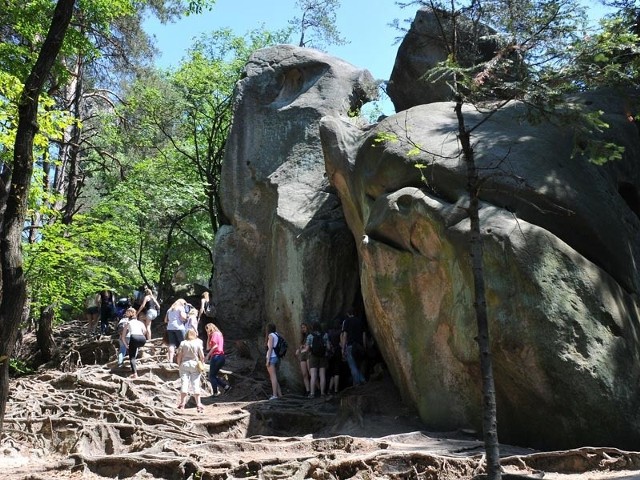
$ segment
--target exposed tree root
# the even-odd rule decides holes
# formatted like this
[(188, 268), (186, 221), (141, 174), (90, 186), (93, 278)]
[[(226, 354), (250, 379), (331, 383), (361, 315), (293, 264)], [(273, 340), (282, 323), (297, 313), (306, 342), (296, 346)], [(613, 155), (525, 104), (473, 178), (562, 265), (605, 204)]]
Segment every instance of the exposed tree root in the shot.
[[(201, 380), (205, 413), (198, 414), (192, 399), (184, 410), (175, 409), (179, 387), (178, 368), (166, 363), (164, 350), (158, 338), (148, 343), (139, 361), (139, 379), (130, 380), (128, 368), (118, 368), (115, 362), (116, 344), (113, 339), (96, 339), (84, 333), (74, 340), (71, 329), (65, 329), (57, 344), (68, 342), (54, 369), (52, 364), (36, 373), (13, 381), (0, 448), (0, 462), (9, 466), (0, 471), (0, 478), (37, 479), (80, 478), (84, 479), (125, 478), (195, 479), (212, 480), (232, 478), (259, 479), (418, 479), (471, 479), (483, 473), (482, 443), (461, 433), (425, 434), (412, 411), (403, 406), (387, 381), (370, 382), (367, 386), (348, 390), (334, 398), (312, 400), (288, 393), (283, 400), (268, 401), (269, 384), (259, 361), (258, 348), (245, 341), (231, 342), (225, 373), (233, 387), (230, 393), (213, 398), (205, 375)], [(596, 471), (640, 469), (640, 454), (609, 448), (586, 448), (562, 452), (527, 453), (523, 450), (504, 447), (503, 467), (515, 477), (516, 473), (556, 472), (575, 473)]]

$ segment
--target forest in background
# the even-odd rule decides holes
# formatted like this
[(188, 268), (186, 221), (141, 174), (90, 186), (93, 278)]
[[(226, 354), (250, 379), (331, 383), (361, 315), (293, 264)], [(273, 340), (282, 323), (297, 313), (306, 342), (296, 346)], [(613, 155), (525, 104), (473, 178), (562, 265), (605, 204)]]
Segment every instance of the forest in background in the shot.
[[(209, 283), (214, 271), (213, 246), (217, 228), (228, 222), (220, 207), (220, 174), (232, 113), (233, 89), (250, 54), (256, 49), (285, 42), (314, 47), (345, 41), (335, 29), (336, 0), (301, 0), (287, 30), (271, 31), (264, 29), (241, 34), (223, 29), (196, 39), (178, 67), (162, 71), (153, 66), (154, 45), (142, 26), (146, 14), (168, 21), (215, 7), (215, 0), (91, 0), (27, 1), (7, 0), (0, 14), (0, 202), (2, 274), (0, 278), (0, 362), (10, 363), (15, 373), (22, 369), (11, 356), (17, 325), (62, 322), (82, 312), (84, 299), (104, 287), (126, 293), (142, 283), (155, 286), (161, 299), (170, 297), (175, 282)], [(450, 12), (454, 27), (459, 18), (493, 28), (498, 48), (492, 60), (476, 63), (478, 44), (458, 45), (454, 35), (449, 57), (431, 72), (430, 79), (450, 79), (458, 114), (464, 102), (477, 106), (489, 100), (520, 101), (530, 108), (530, 120), (572, 121), (576, 128), (576, 149), (588, 152), (589, 160), (599, 163), (620, 158), (624, 151), (612, 143), (591, 141), (593, 134), (608, 129), (597, 113), (586, 115), (559, 109), (567, 94), (603, 87), (637, 88), (640, 7), (630, 0), (606, 2), (614, 10), (594, 29), (588, 26), (586, 9), (576, 0), (487, 0), (444, 4), (421, 0), (405, 2), (404, 6)], [(473, 159), (473, 126), (468, 128), (459, 114), (461, 152), (466, 159)], [(638, 106), (629, 106), (628, 119), (635, 122)], [(7, 376), (3, 376), (1, 394), (6, 400)], [(487, 117), (500, 108), (500, 102), (487, 111)], [(69, 11), (65, 21), (61, 20), (64, 7)], [(481, 184), (470, 184), (476, 193)], [(15, 241), (16, 223), (20, 241)]]

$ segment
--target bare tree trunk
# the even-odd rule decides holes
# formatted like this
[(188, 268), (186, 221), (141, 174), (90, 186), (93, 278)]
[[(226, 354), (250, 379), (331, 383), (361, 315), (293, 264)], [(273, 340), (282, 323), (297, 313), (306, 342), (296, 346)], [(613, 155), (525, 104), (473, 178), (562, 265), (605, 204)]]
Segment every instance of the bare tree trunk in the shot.
[(29, 190), (33, 169), (33, 141), (38, 128), (37, 117), (39, 98), (48, 75), (60, 50), (73, 13), (75, 0), (58, 0), (52, 19), (50, 28), (35, 64), (25, 84), (18, 108), (18, 122), (9, 190), (5, 206), (0, 206), (0, 211), (4, 210), (0, 230), (0, 381), (0, 432), (2, 432), (4, 418), (9, 392), (9, 360), (12, 355), (26, 298), (26, 288), (21, 247), (22, 233), (25, 221)]
[(81, 136), (81, 129), (78, 124), (81, 118), (83, 107), (83, 88), (84, 68), (83, 57), (79, 54), (75, 66), (75, 78), (70, 86), (71, 92), (71, 111), (74, 117), (77, 121), (72, 124), (69, 138), (70, 144), (67, 150), (68, 158), (66, 202), (63, 213), (62, 222), (68, 225), (72, 223), (73, 216), (76, 212), (77, 201), (80, 193), (82, 183), (80, 177), (79, 160), (79, 156)]
[(483, 432), (486, 455), (487, 469), (487, 479), (492, 480), (501, 480), (499, 444), (497, 429), (497, 415), (496, 398), (491, 354), (485, 286), (483, 259), (483, 244), (480, 230), (479, 213), (479, 195), (480, 181), (475, 163), (474, 151), (471, 144), (470, 133), (466, 128), (462, 108), (462, 101), (457, 101), (455, 109), (458, 122), (458, 135), (467, 171), (467, 189), (470, 199), (468, 211), (470, 222), (470, 252), (474, 284), (474, 306), (478, 331), (477, 339), (479, 347), (482, 382), (483, 410)]
[(42, 362), (48, 362), (55, 356), (56, 346), (53, 337), (53, 326), (54, 312), (53, 305), (49, 305), (40, 313), (36, 338), (38, 347), (41, 353), (41, 358)]

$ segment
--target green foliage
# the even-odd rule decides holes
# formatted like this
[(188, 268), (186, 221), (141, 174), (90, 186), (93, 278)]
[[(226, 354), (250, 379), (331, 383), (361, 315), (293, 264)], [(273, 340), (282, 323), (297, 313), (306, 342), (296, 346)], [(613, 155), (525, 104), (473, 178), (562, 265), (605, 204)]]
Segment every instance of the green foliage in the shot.
[(119, 242), (119, 228), (110, 222), (102, 222), (92, 218), (78, 215), (77, 221), (70, 225), (54, 222), (44, 227), (38, 242), (24, 245), (25, 274), (29, 287), (32, 311), (37, 312), (50, 305), (54, 306), (55, 318), (64, 319), (63, 311), (78, 311), (85, 297), (107, 287), (117, 289), (128, 283), (121, 274), (112, 254)]
[[(17, 77), (7, 72), (0, 71), (0, 162), (11, 162), (17, 126), (17, 116), (18, 102), (24, 86)], [(60, 140), (63, 129), (73, 121), (65, 111), (57, 110), (55, 106), (55, 100), (42, 93), (39, 111), (38, 122), (39, 129), (34, 138), (34, 157), (41, 157), (47, 152), (51, 145), (51, 140)]]
[(296, 6), (301, 12), (301, 16), (292, 18), (289, 22), (294, 31), (300, 34), (299, 46), (304, 47), (310, 47), (318, 49), (323, 49), (330, 45), (343, 45), (348, 43), (345, 38), (341, 36), (336, 24), (336, 11), (340, 5), (339, 0), (296, 0)]
[[(131, 84), (123, 93), (124, 101), (119, 107), (102, 115), (93, 144), (98, 148), (88, 154), (87, 182), (88, 192), (95, 192), (90, 200), (90, 216), (100, 222), (113, 225), (118, 230), (110, 235), (118, 241), (110, 247), (111, 262), (133, 285), (142, 280), (158, 283), (164, 291), (178, 269), (192, 279), (208, 279), (212, 270), (212, 251), (214, 236), (220, 223), (219, 194), (220, 173), (227, 134), (231, 124), (231, 100), (234, 88), (251, 53), (265, 46), (286, 41), (288, 32), (251, 31), (244, 37), (238, 37), (225, 29), (197, 38), (177, 70), (149, 72), (144, 78)], [(107, 150), (116, 162), (105, 163), (102, 151)]]
[(389, 142), (390, 143), (394, 143), (399, 141), (397, 134), (396, 134), (392, 132), (380, 131), (382, 132), (378, 132), (374, 139), (374, 143), (377, 144), (381, 144)]
[(575, 132), (574, 149), (572, 154), (572, 158), (581, 155), (586, 158), (592, 163), (599, 165), (612, 161), (622, 159), (625, 150), (624, 146), (619, 145), (606, 139), (602, 134), (609, 128), (609, 124), (602, 119), (603, 111), (591, 111), (580, 114), (579, 119), (576, 123)]
[(204, 10), (211, 10), (215, 4), (215, 0), (190, 0), (188, 3), (188, 7), (185, 13), (185, 15), (201, 14)]
[[(448, 81), (458, 102), (474, 104), (483, 113), (478, 124), (466, 127), (470, 132), (510, 101), (520, 101), (526, 108), (524, 116), (527, 121), (535, 123), (543, 120), (571, 126), (575, 129), (576, 151), (585, 155), (596, 164), (620, 158), (625, 151), (602, 137), (608, 125), (600, 119), (602, 112), (593, 112), (575, 105), (567, 109), (568, 94), (606, 86), (634, 86), (638, 81), (638, 37), (631, 31), (628, 20), (618, 17), (602, 22), (600, 33), (587, 34), (584, 8), (573, 0), (519, 0), (515, 2), (498, 0), (460, 4), (455, 14), (458, 23), (452, 23), (450, 13), (443, 15), (442, 25), (445, 31), (465, 25), (464, 16), (470, 17), (475, 23), (493, 28), (496, 35), (495, 52), (491, 59), (482, 59), (469, 53), (480, 46), (486, 37), (473, 37), (462, 45), (451, 44), (449, 57), (429, 71), (425, 78), (431, 81)], [(452, 39), (458, 39), (459, 35), (448, 35)]]
[(34, 370), (30, 367), (23, 361), (18, 359), (9, 359), (9, 373), (11, 377), (17, 377), (27, 375), (34, 373)]
[(623, 17), (614, 17), (614, 18), (602, 20), (600, 32), (585, 37), (572, 47), (575, 54), (575, 60), (567, 65), (567, 77), (576, 79), (576, 85), (582, 89), (591, 89), (606, 86), (615, 86), (632, 87), (637, 84), (640, 67), (640, 39), (637, 34), (632, 32), (630, 23)]

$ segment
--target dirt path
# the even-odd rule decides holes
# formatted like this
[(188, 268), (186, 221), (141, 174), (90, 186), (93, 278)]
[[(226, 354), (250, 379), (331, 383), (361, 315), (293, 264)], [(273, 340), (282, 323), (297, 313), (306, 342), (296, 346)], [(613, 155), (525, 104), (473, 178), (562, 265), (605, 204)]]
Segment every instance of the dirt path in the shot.
[[(165, 363), (163, 347), (157, 338), (147, 345), (139, 362), (140, 379), (128, 379), (129, 371), (115, 366), (113, 341), (106, 338), (69, 339), (65, 357), (56, 364), (29, 376), (12, 381), (12, 393), (5, 420), (5, 431), (0, 443), (0, 479), (151, 479), (217, 479), (240, 478), (265, 479), (437, 479), (469, 479), (482, 472), (482, 444), (471, 432), (427, 433), (414, 412), (402, 404), (389, 379), (374, 380), (362, 387), (348, 389), (333, 397), (311, 400), (288, 392), (282, 400), (267, 401), (269, 389), (258, 351), (228, 347), (227, 377), (233, 387), (228, 394), (204, 398), (205, 412), (198, 415), (192, 399), (185, 410), (175, 409), (179, 384), (177, 367)], [(505, 471), (534, 478), (561, 480), (618, 478), (640, 480), (640, 454), (612, 449), (587, 449), (542, 453), (503, 445)], [(208, 395), (212, 392), (203, 375), (202, 385)], [(110, 357), (109, 361), (93, 364), (96, 358)]]

